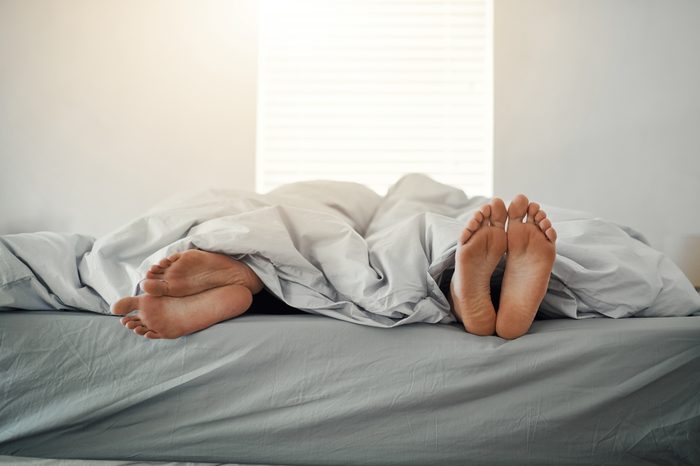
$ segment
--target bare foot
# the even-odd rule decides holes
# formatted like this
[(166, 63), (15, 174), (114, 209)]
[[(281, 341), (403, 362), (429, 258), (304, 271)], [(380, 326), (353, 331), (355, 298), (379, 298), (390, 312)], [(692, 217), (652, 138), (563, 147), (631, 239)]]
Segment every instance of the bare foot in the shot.
[(525, 334), (529, 329), (542, 300), (545, 296), (556, 253), (555, 249), (556, 233), (545, 213), (537, 203), (530, 203), (524, 195), (520, 194), (514, 198), (508, 209), (507, 251), (506, 266), (503, 279), (496, 325), (496, 333), (502, 338), (513, 339)]
[(225, 255), (194, 249), (180, 253), (176, 253), (162, 260), (158, 264), (151, 267), (141, 285), (143, 290), (150, 295), (180, 297), (193, 295), (217, 287), (234, 284), (244, 286), (254, 294), (259, 292), (264, 286), (257, 276), (248, 266)]
[(121, 319), (123, 325), (138, 334), (153, 339), (174, 339), (206, 328), (217, 323), (243, 314), (250, 306), (252, 302), (252, 293), (247, 287), (236, 285), (228, 285), (211, 289), (192, 296), (180, 297), (163, 297), (144, 295), (133, 297), (125, 297), (115, 303), (112, 309), (112, 314), (125, 315), (134, 310), (139, 310), (135, 316), (127, 316)]
[(478, 335), (493, 335), (496, 327), (496, 314), (491, 300), (490, 285), (491, 276), (506, 250), (507, 242), (505, 228), (507, 214), (505, 205), (501, 199), (495, 198), (488, 204), (483, 206), (470, 220), (460, 236), (456, 254), (455, 271), (450, 284), (450, 300), (457, 318), (462, 322), (467, 332)]

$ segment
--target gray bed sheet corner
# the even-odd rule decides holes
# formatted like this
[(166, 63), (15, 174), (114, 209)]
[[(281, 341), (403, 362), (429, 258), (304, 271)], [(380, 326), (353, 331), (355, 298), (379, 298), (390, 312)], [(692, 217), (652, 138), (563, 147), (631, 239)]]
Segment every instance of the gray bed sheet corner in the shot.
[(458, 325), (413, 324), (390, 329), (375, 328), (309, 314), (267, 315), (247, 314), (178, 340), (148, 341), (124, 329), (115, 316), (63, 311), (12, 311), (0, 313), (0, 456), (0, 461), (8, 457), (108, 460), (120, 465), (136, 462), (171, 462), (315, 465), (411, 465), (700, 464), (700, 317), (557, 320), (536, 320), (529, 334), (512, 341), (466, 334)]

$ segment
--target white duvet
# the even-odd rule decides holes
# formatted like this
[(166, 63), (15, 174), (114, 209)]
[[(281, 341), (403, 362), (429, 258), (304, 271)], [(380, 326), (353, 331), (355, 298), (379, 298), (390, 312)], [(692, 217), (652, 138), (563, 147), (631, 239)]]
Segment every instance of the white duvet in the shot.
[[(213, 190), (173, 197), (121, 228), (96, 240), (84, 235), (47, 232), (0, 236), (0, 309), (74, 309), (108, 313), (111, 304), (122, 296), (140, 293), (139, 284), (149, 266), (174, 252), (194, 248), (227, 254), (248, 264), (259, 276), (268, 290), (286, 303), (301, 310), (369, 326), (390, 327), (416, 322), (445, 323), (456, 322), (440, 286), (450, 278), (458, 235), (472, 213), (489, 199), (466, 196), (462, 191), (416, 174), (403, 177), (382, 197), (357, 183), (318, 181), (290, 184), (264, 195), (234, 190)], [(639, 233), (589, 214), (543, 205), (558, 234), (557, 257), (540, 313), (553, 317), (585, 318), (589, 317), (680, 316), (700, 313), (700, 298), (682, 272), (663, 254), (649, 247)]]

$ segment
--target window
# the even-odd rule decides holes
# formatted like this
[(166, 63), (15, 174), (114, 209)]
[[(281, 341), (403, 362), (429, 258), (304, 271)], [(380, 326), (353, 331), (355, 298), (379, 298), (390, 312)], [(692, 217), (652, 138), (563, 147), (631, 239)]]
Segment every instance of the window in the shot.
[(470, 195), (492, 195), (492, 0), (344, 0), (266, 0), (261, 3), (256, 175), (258, 191), (265, 192), (287, 182), (312, 179), (332, 179), (361, 182), (382, 193), (404, 173), (423, 172), (442, 182), (460, 187)]

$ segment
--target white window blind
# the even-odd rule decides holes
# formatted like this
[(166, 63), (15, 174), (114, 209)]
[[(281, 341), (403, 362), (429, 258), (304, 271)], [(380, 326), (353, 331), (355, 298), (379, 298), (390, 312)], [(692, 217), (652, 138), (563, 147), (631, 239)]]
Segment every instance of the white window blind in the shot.
[(492, 195), (492, 0), (293, 0), (264, 0), (261, 4), (256, 173), (258, 191), (265, 192), (287, 182), (314, 179), (331, 179), (362, 182), (381, 194), (404, 173), (425, 172), (440, 181), (460, 187), (471, 195)]

